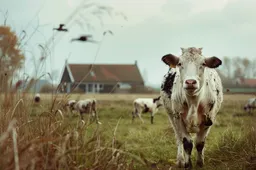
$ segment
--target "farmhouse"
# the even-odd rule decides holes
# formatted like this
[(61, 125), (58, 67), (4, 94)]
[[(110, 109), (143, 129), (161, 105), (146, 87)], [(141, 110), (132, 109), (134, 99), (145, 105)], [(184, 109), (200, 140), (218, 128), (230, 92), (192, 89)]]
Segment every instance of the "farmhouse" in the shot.
[(73, 88), (77, 87), (78, 90), (85, 93), (117, 93), (123, 91), (128, 91), (134, 88), (144, 88), (144, 82), (137, 65), (137, 61), (135, 61), (135, 64), (68, 64), (66, 61), (61, 78), (61, 83), (60, 81), (62, 91), (60, 92), (65, 92), (70, 93)]
[(240, 77), (236, 79), (236, 85), (246, 86), (251, 87), (256, 87), (256, 79), (250, 79), (242, 77)]

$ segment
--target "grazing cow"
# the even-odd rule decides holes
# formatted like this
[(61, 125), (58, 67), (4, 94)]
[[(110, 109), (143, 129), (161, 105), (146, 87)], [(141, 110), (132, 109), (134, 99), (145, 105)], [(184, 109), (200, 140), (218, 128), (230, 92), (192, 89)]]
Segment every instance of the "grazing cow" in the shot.
[(215, 123), (215, 117), (221, 106), (223, 99), (222, 83), (218, 74), (215, 69), (223, 63), (218, 57), (206, 57), (202, 55), (202, 48), (188, 47), (190, 48), (181, 48), (182, 52), (180, 58), (172, 54), (168, 54), (162, 57), (162, 61), (166, 64), (171, 67), (168, 73), (165, 75), (162, 83), (160, 92), (164, 107), (168, 114), (169, 119), (171, 123), (176, 136), (178, 149), (177, 150), (177, 164), (179, 167), (192, 168), (191, 155), (193, 147), (193, 142), (190, 133), (196, 133), (196, 138), (195, 143), (197, 151), (197, 166), (202, 167), (204, 163), (204, 150), (205, 140), (210, 130), (212, 124)]
[(150, 112), (151, 114), (151, 124), (153, 124), (154, 116), (158, 111), (158, 109), (162, 104), (162, 100), (161, 102), (160, 96), (156, 98), (138, 98), (133, 101), (134, 109), (134, 111), (132, 113), (132, 121), (134, 121), (134, 119), (137, 115), (140, 118), (143, 123), (144, 123), (144, 121), (141, 116), (141, 113), (145, 113)]
[(40, 94), (38, 92), (34, 97), (34, 99), (35, 103), (39, 103), (41, 98), (40, 99)]
[(75, 111), (75, 106), (74, 108), (76, 101), (77, 100), (75, 100), (71, 99), (73, 100), (68, 100), (67, 104), (65, 105), (68, 106), (71, 112), (73, 112), (74, 109)]
[(99, 122), (98, 114), (96, 110), (96, 99), (87, 99), (83, 100), (79, 100), (78, 102), (76, 102), (74, 106), (75, 110), (77, 110), (80, 114), (82, 121), (83, 119), (83, 115), (85, 114), (89, 114), (96, 118), (96, 122), (97, 124), (101, 124), (101, 122)]
[(247, 100), (249, 101), (245, 104), (244, 109), (244, 110), (250, 114), (251, 116), (252, 114), (252, 110), (255, 109), (256, 109), (256, 96), (255, 98), (251, 98)]

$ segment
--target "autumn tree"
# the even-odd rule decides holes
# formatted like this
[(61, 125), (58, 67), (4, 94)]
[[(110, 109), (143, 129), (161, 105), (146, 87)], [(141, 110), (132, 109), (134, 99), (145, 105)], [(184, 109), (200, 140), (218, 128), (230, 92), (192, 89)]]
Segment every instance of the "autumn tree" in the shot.
[(8, 87), (8, 82), (12, 79), (15, 74), (22, 66), (24, 62), (24, 56), (21, 51), (18, 47), (18, 39), (17, 35), (13, 32), (12, 32), (10, 27), (6, 26), (0, 26), (0, 84), (0, 92), (6, 91)]

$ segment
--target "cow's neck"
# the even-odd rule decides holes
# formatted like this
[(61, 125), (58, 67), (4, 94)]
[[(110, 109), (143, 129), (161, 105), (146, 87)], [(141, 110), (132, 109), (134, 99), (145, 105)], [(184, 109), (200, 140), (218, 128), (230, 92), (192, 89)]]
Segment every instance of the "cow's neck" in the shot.
[(199, 102), (199, 96), (194, 96), (186, 95), (187, 102), (186, 100), (188, 107), (193, 106), (197, 107)]
[(199, 105), (201, 96), (203, 92), (201, 91), (205, 90), (203, 88), (205, 87), (201, 87), (197, 92), (192, 95), (193, 94), (187, 94), (185, 93), (186, 98), (188, 106), (189, 108), (189, 106), (193, 106), (197, 107)]

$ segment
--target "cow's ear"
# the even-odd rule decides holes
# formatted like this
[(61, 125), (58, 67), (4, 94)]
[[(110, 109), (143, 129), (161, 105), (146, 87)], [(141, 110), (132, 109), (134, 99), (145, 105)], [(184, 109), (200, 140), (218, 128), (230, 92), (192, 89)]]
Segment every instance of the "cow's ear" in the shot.
[(222, 61), (218, 58), (214, 56), (213, 57), (209, 57), (205, 59), (205, 65), (210, 68), (215, 68), (219, 67), (222, 63)]
[(176, 56), (172, 54), (166, 54), (168, 55), (164, 55), (162, 58), (162, 60), (166, 65), (171, 66), (176, 66), (178, 64), (179, 60), (180, 59)]

